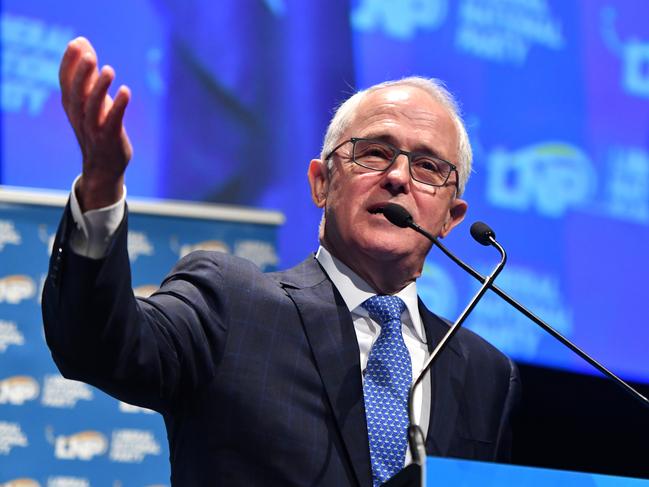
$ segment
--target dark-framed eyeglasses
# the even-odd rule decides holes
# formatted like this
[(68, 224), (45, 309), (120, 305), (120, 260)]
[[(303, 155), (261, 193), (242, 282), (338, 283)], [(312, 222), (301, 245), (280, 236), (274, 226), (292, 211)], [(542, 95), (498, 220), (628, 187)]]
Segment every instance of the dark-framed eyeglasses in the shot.
[(348, 143), (352, 144), (351, 160), (359, 166), (376, 171), (386, 171), (395, 161), (398, 156), (402, 154), (408, 158), (410, 174), (413, 180), (432, 186), (441, 187), (446, 185), (450, 177), (451, 173), (455, 172), (457, 178), (452, 182), (458, 189), (458, 180), (459, 176), (456, 165), (427, 153), (405, 151), (381, 140), (368, 138), (359, 138), (353, 137), (337, 145), (324, 159), (329, 160), (337, 150)]

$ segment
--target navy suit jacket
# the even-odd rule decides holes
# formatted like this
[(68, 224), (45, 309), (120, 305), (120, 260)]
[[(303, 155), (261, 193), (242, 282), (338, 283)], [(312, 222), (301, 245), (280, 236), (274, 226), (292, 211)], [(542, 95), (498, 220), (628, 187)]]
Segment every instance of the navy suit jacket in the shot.
[[(371, 486), (371, 471), (358, 348), (351, 315), (336, 289), (313, 256), (288, 271), (264, 274), (248, 261), (217, 252), (194, 252), (180, 261), (152, 297), (141, 299), (133, 297), (126, 245), (126, 217), (104, 259), (94, 260), (78, 256), (67, 247), (72, 219), (67, 210), (56, 238), (43, 298), (43, 312), (47, 342), (64, 377), (88, 382), (127, 402), (158, 410), (163, 415), (169, 436), (172, 485), (189, 486), (282, 485)], [(460, 330), (440, 357), (432, 373), (431, 413), (426, 445), (428, 454), (486, 460), (506, 460), (510, 446), (510, 413), (518, 395), (518, 371), (509, 359), (469, 330)], [(449, 325), (419, 304), (430, 349), (439, 341)]]

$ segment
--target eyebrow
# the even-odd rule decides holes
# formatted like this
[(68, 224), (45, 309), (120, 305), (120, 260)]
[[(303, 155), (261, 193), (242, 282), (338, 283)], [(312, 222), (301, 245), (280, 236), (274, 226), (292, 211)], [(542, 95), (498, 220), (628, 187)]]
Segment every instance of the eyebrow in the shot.
[[(368, 139), (373, 139), (388, 143), (400, 149), (401, 148), (395, 137), (388, 133), (379, 133), (371, 132), (361, 137)], [(407, 152), (415, 153), (420, 154), (429, 155), (437, 159), (440, 159), (444, 161), (448, 161), (436, 150), (428, 147), (419, 146), (422, 147)]]

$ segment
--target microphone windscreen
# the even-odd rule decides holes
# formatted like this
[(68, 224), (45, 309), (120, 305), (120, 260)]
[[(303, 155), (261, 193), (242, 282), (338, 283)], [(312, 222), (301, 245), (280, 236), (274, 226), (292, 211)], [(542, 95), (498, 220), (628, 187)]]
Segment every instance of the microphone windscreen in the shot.
[(491, 245), (490, 237), (495, 239), (495, 233), (486, 223), (478, 221), (478, 222), (473, 223), (470, 229), (470, 232), (472, 236), (476, 241), (485, 246)]
[(404, 228), (408, 227), (412, 220), (412, 217), (408, 211), (403, 207), (399, 205), (392, 203), (388, 203), (382, 210), (383, 214), (390, 222), (399, 227)]

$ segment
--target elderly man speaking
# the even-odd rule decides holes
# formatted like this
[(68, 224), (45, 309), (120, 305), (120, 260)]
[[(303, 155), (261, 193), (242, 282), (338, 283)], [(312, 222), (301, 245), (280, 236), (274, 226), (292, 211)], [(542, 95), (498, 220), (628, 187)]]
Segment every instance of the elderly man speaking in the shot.
[[(70, 42), (59, 69), (63, 104), (82, 151), (83, 166), (57, 234), (43, 298), (44, 330), (55, 361), (65, 377), (88, 382), (124, 401), (154, 409), (164, 416), (169, 438), (172, 485), (183, 486), (378, 486), (408, 464), (406, 397), (409, 385), (449, 326), (418, 299), (416, 285), (431, 243), (418, 233), (392, 225), (379, 212), (388, 202), (404, 206), (429, 233), (443, 238), (463, 220), (468, 204), (460, 198), (470, 172), (471, 149), (453, 97), (437, 81), (414, 77), (383, 83), (355, 94), (337, 109), (325, 136), (321, 157), (310, 162), (308, 176), (314, 203), (323, 210), (318, 251), (295, 268), (265, 275), (248, 261), (218, 252), (194, 252), (181, 260), (149, 299), (133, 297), (127, 249), (127, 217), (123, 183), (132, 148), (122, 122), (131, 92), (121, 86), (113, 99), (107, 94), (115, 73), (108, 65), (98, 70), (96, 52), (85, 38)], [(513, 362), (472, 332), (460, 329), (436, 363), (414, 403), (415, 415), (425, 434), (427, 454), (486, 460), (507, 459), (510, 448), (510, 413), (518, 395), (518, 377)]]

